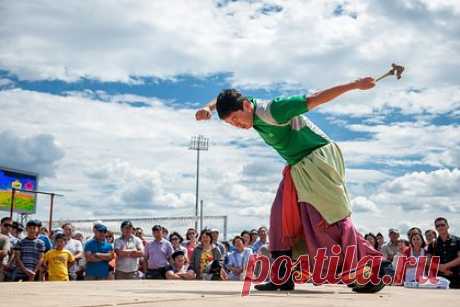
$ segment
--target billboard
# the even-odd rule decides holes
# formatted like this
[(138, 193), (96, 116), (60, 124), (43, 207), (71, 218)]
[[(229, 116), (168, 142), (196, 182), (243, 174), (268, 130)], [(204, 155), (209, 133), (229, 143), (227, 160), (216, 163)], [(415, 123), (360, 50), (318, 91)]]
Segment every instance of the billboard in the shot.
[[(12, 188), (34, 191), (36, 191), (38, 186), (38, 175), (33, 173), (16, 170), (3, 167), (0, 166), (0, 210), (6, 211), (10, 211), (11, 203), (11, 194)], [(32, 214), (36, 212), (36, 194), (34, 193), (21, 192), (17, 191), (15, 195), (15, 199), (14, 212), (28, 214)]]

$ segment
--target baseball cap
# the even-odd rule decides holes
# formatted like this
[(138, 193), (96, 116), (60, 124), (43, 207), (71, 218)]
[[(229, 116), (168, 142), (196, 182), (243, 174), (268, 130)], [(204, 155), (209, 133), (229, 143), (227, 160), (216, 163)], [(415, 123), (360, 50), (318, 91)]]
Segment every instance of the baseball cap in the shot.
[(219, 233), (219, 230), (216, 228), (214, 228), (210, 230), (212, 232)]
[(127, 227), (127, 226), (132, 228), (133, 226), (132, 222), (128, 220), (126, 220), (121, 223), (121, 228)]
[(94, 227), (95, 230), (99, 232), (105, 232), (103, 233), (107, 232), (107, 227), (105, 225), (101, 224), (96, 224)]

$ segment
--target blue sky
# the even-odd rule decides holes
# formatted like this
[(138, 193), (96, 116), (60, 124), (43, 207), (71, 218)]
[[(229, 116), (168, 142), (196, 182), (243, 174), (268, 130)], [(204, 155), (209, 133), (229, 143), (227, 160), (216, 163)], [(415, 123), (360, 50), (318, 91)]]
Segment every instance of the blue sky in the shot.
[[(223, 88), (238, 87), (247, 95), (267, 99), (281, 95), (309, 94), (326, 87), (368, 75), (377, 76), (385, 72), (393, 61), (405, 65), (406, 73), (400, 81), (389, 78), (370, 91), (350, 93), (307, 115), (342, 147), (344, 152), (349, 186), (353, 201), (353, 218), (362, 231), (383, 231), (392, 226), (404, 230), (413, 225), (429, 228), (435, 216), (445, 215), (457, 225), (460, 221), (460, 160), (459, 121), (460, 115), (459, 58), (460, 7), (456, 1), (325, 1), (192, 1), (141, 1), (129, 6), (120, 1), (107, 5), (103, 2), (65, 4), (48, 1), (25, 3), (7, 1), (0, 15), (0, 106), (4, 114), (0, 131), (0, 165), (40, 172), (42, 188), (67, 194), (56, 212), (57, 218), (87, 218), (117, 216), (174, 216), (192, 214), (194, 206), (194, 155), (186, 149), (191, 136), (200, 133), (211, 138), (211, 150), (203, 154), (201, 195), (210, 214), (229, 214), (230, 233), (268, 223), (269, 210), (284, 162), (252, 132), (233, 129), (215, 119), (208, 123), (198, 123), (193, 120), (194, 109), (211, 99)], [(40, 199), (38, 217), (46, 217), (46, 204)]]

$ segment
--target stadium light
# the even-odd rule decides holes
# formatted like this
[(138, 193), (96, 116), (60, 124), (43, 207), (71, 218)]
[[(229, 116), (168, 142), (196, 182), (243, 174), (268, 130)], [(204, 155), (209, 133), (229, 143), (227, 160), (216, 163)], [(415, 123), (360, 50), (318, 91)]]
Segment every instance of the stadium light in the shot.
[(193, 136), (190, 143), (189, 150), (193, 150), (197, 151), (197, 158), (196, 179), (196, 193), (195, 212), (195, 216), (197, 219), (195, 221), (195, 228), (198, 232), (198, 217), (199, 195), (199, 167), (200, 155), (200, 151), (207, 151), (209, 147), (209, 140), (208, 138), (201, 135), (197, 135), (199, 136)]

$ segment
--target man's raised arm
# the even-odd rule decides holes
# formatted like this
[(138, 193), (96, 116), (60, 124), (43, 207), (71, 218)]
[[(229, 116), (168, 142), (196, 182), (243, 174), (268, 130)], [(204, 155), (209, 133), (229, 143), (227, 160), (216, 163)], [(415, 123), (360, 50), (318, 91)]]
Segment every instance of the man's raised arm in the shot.
[(207, 120), (211, 118), (212, 116), (212, 112), (215, 111), (216, 107), (216, 99), (213, 99), (202, 108), (197, 111), (195, 115), (197, 121), (198, 120)]
[(340, 85), (336, 86), (330, 88), (316, 93), (312, 95), (307, 98), (307, 104), (308, 110), (311, 110), (322, 104), (326, 103), (347, 92), (355, 89), (366, 90), (371, 88), (375, 86), (375, 80), (371, 77), (366, 77), (357, 80), (353, 82)]

